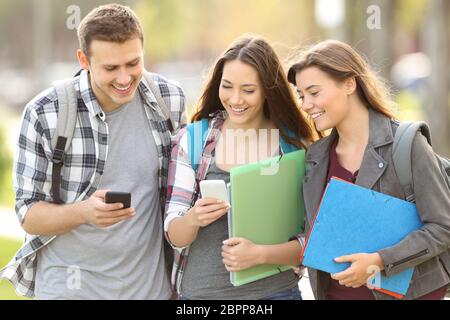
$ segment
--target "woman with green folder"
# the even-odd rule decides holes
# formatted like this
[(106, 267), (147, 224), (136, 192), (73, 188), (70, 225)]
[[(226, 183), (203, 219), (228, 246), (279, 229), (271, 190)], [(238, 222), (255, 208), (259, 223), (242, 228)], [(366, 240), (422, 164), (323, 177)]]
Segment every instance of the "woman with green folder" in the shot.
[[(299, 61), (289, 69), (288, 80), (297, 87), (303, 110), (313, 119), (316, 129), (322, 131), (332, 129), (332, 133), (309, 147), (306, 160), (307, 171), (303, 187), (303, 192), (306, 209), (306, 232), (310, 230), (325, 186), (333, 175), (351, 183), (399, 198), (406, 199), (393, 164), (392, 152), (395, 133), (399, 126), (390, 108), (391, 103), (384, 86), (359, 53), (347, 44), (336, 41), (324, 41), (303, 52)], [(309, 273), (312, 289), (317, 299), (392, 299), (391, 295), (368, 289), (365, 285), (372, 274), (368, 270), (381, 270), (389, 277), (414, 266), (415, 270), (405, 299), (442, 299), (450, 282), (450, 257), (448, 249), (450, 244), (450, 191), (432, 148), (422, 134), (416, 134), (413, 144), (411, 159), (416, 205), (424, 227), (411, 233), (399, 243), (374, 253), (358, 253), (336, 258), (337, 263), (351, 263), (350, 267), (341, 273), (331, 275), (321, 271), (310, 269)]]
[[(249, 268), (259, 264), (275, 264), (298, 265), (301, 246), (297, 238), (283, 244), (262, 246), (242, 238), (228, 239), (228, 224), (226, 215), (229, 205), (214, 199), (199, 198), (199, 182), (203, 180), (230, 180), (229, 172), (232, 167), (269, 158), (282, 153), (281, 139), (296, 148), (304, 148), (313, 141), (313, 131), (302, 115), (296, 103), (277, 55), (265, 40), (255, 37), (242, 37), (230, 46), (216, 63), (200, 100), (198, 109), (192, 118), (192, 122), (207, 119), (206, 139), (198, 163), (192, 163), (189, 153), (187, 129), (183, 129), (179, 132), (174, 143), (169, 171), (167, 206), (164, 226), (167, 238), (177, 252), (172, 280), (181, 299), (301, 299), (296, 274), (291, 270), (241, 286), (235, 287), (230, 283), (229, 273)], [(239, 133), (244, 133), (243, 139), (239, 140)]]

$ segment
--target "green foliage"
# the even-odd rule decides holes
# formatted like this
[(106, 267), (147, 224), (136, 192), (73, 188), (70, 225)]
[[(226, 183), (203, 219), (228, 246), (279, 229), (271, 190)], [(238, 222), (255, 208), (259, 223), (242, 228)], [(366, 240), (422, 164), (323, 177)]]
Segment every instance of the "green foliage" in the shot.
[(139, 0), (133, 7), (143, 24), (146, 42), (145, 46), (147, 57), (154, 61), (196, 57), (202, 59), (217, 55), (225, 49), (231, 41), (245, 33), (252, 33), (261, 35), (269, 40), (275, 39), (283, 46), (289, 47), (300, 44), (298, 40), (316, 31), (311, 20), (313, 13), (313, 0), (273, 0), (269, 1), (253, 0), (241, 1), (243, 0), (185, 0), (181, 2), (177, 0)]
[(423, 24), (427, 9), (428, 1), (426, 0), (398, 0), (396, 4), (397, 7), (395, 11), (397, 24), (399, 27), (412, 34), (420, 32), (420, 26)]
[(400, 120), (412, 120), (417, 121), (424, 118), (423, 110), (420, 104), (420, 100), (418, 96), (417, 96), (412, 92), (405, 90), (400, 92), (396, 97), (396, 101), (395, 101), (398, 106), (398, 115)]

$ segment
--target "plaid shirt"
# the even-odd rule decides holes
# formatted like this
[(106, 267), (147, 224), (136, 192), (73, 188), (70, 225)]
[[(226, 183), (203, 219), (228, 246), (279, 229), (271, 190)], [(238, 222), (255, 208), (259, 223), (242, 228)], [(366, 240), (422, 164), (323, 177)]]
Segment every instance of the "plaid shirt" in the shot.
[[(36, 203), (40, 201), (52, 202), (51, 186), (52, 166), (52, 155), (51, 140), (57, 125), (58, 102), (55, 88), (50, 88), (33, 99), (26, 107), (23, 114), (14, 167), (14, 185), (16, 193), (16, 212), (21, 224), (28, 210)], [(65, 155), (60, 192), (61, 200), (67, 203), (74, 203), (86, 199), (96, 191), (107, 160), (108, 144), (109, 136), (104, 114), (90, 86), (88, 72), (84, 71), (73, 80), (78, 99), (77, 121), (71, 147)], [(15, 286), (17, 293), (29, 297), (34, 297), (36, 265), (36, 252), (53, 240), (55, 236), (26, 235), (25, 242), (8, 265), (0, 273), (0, 277), (5, 277)], [(143, 98), (146, 113), (157, 148), (159, 161), (160, 205), (164, 208), (171, 143), (171, 135), (168, 124), (160, 110), (155, 97), (145, 82), (141, 80), (138, 90)], [(185, 124), (185, 97), (181, 88), (158, 75), (152, 75), (170, 112), (175, 129)]]
[[(188, 136), (186, 128), (181, 129), (174, 140), (169, 169), (168, 187), (164, 227), (166, 238), (175, 250), (175, 256), (171, 279), (178, 294), (181, 294), (181, 284), (189, 253), (189, 246), (181, 248), (171, 243), (167, 233), (169, 225), (174, 219), (185, 215), (190, 208), (193, 207), (199, 196), (199, 181), (204, 180), (206, 176), (213, 159), (212, 153), (215, 148), (220, 136), (223, 123), (227, 115), (226, 111), (220, 111), (210, 115), (211, 119), (209, 122), (205, 146), (202, 154), (198, 162), (197, 171), (192, 168), (188, 153)], [(303, 248), (305, 239), (304, 234), (293, 236), (290, 240), (297, 239)]]

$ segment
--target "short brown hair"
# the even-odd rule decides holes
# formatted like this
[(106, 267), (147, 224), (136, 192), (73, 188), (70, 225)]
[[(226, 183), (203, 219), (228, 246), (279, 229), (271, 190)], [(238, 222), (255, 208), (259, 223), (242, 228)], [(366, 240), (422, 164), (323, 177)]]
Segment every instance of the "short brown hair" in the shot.
[(86, 56), (90, 57), (90, 45), (93, 40), (107, 41), (120, 43), (137, 38), (139, 38), (143, 45), (143, 30), (139, 20), (135, 13), (128, 7), (118, 4), (106, 4), (98, 7), (92, 10), (81, 22), (77, 31), (80, 47)]

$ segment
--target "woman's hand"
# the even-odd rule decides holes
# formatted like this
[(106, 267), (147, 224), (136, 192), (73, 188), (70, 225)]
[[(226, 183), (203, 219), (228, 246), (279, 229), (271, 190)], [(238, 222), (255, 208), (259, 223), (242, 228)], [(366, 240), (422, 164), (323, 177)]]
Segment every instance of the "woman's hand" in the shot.
[(381, 271), (384, 269), (384, 265), (383, 261), (381, 257), (378, 253), (368, 254), (364, 253), (355, 254), (346, 256), (342, 256), (335, 259), (335, 261), (339, 263), (350, 262), (351, 266), (347, 269), (339, 273), (331, 275), (331, 278), (338, 281), (341, 285), (345, 285), (347, 287), (357, 288), (363, 285), (367, 284), (368, 279), (373, 276), (375, 270)]
[(203, 198), (197, 200), (194, 206), (186, 212), (186, 217), (188, 218), (189, 222), (192, 226), (199, 227), (206, 227), (220, 218), (225, 214), (226, 214), (230, 207), (228, 204), (220, 200), (209, 198)]
[(243, 238), (231, 238), (223, 242), (222, 251), (223, 262), (228, 272), (235, 272), (244, 270), (252, 267), (256, 265), (263, 264), (263, 256), (261, 251), (261, 247), (255, 244), (251, 241)]

